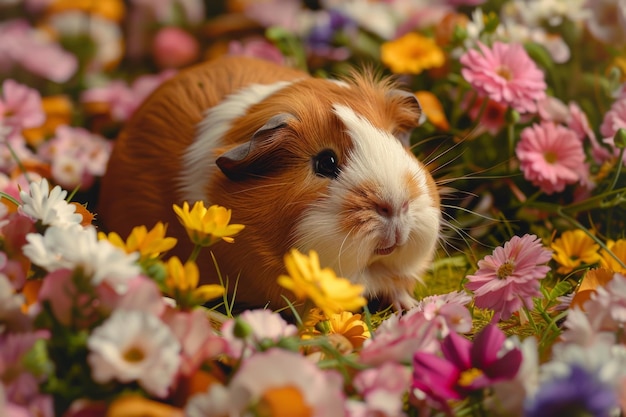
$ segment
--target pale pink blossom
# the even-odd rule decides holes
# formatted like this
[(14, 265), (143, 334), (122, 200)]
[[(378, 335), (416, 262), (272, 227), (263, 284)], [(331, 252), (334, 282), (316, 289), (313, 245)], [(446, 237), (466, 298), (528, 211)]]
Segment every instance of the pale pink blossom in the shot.
[(567, 185), (577, 183), (586, 176), (584, 171), (585, 165), (585, 157), (583, 145), (574, 131), (566, 127), (549, 122), (542, 122), (526, 128), (521, 133), (521, 137), (516, 149), (516, 154), (521, 163), (520, 167), (526, 179), (541, 188), (543, 192), (550, 194), (563, 191)]
[(281, 65), (285, 65), (285, 58), (278, 48), (264, 39), (262, 38), (256, 38), (242, 41), (236, 40), (231, 41), (228, 46), (228, 55), (244, 56), (263, 59)]
[(612, 44), (623, 45), (626, 41), (626, 2), (619, 0), (586, 0), (586, 7), (590, 13), (585, 23), (588, 30), (596, 39), (607, 44)]
[(119, 80), (112, 81), (107, 85), (103, 87), (95, 87), (85, 91), (81, 96), (81, 101), (85, 103), (104, 103), (109, 105), (112, 118), (117, 121), (124, 121), (129, 119), (142, 102), (163, 82), (172, 77), (177, 72), (174, 70), (167, 70), (155, 75), (149, 74), (141, 76), (134, 80), (130, 86), (123, 81)]
[(466, 333), (472, 330), (472, 319), (471, 314), (466, 306), (471, 302), (472, 298), (465, 292), (453, 292), (445, 294), (430, 296), (420, 300), (418, 304), (411, 312), (416, 311), (422, 311), (426, 320), (438, 320), (440, 323), (440, 336), (444, 337), (451, 331), (459, 333)]
[(530, 310), (534, 309), (533, 298), (541, 297), (540, 286), (540, 280), (545, 277), (550, 268), (545, 264), (551, 259), (552, 253), (549, 249), (544, 248), (539, 238), (534, 235), (527, 234), (522, 237), (515, 236), (502, 246), (497, 247), (492, 254), (487, 256), (478, 262), (478, 270), (473, 274), (467, 276), (468, 281), (464, 287), (474, 292), (474, 302), (476, 307), (492, 310), (494, 314), (493, 320), (508, 320), (513, 313), (525, 307)]
[(6, 79), (2, 85), (2, 96), (0, 99), (0, 120), (4, 125), (9, 126), (19, 130), (27, 128), (37, 127), (45, 121), (45, 114), (42, 107), (41, 96), (38, 91), (11, 79)]
[(161, 29), (155, 34), (152, 45), (152, 54), (157, 65), (161, 68), (180, 68), (190, 64), (199, 58), (200, 50), (200, 45), (196, 38), (191, 35), (188, 31), (177, 27), (166, 27)]
[[(600, 131), (603, 137), (602, 142), (610, 146), (615, 156), (619, 155), (619, 149), (615, 147), (614, 137), (619, 129), (626, 129), (626, 98), (622, 98), (614, 102), (608, 112), (604, 116), (603, 122), (600, 127)], [(626, 164), (626, 155), (625, 153), (623, 160)]]
[(179, 370), (180, 374), (187, 376), (192, 375), (202, 364), (206, 360), (211, 359), (225, 352), (226, 348), (226, 341), (215, 332), (207, 315), (207, 311), (201, 308), (195, 309), (191, 311), (179, 311), (172, 308), (168, 308), (162, 318), (165, 323), (166, 323), (181, 345), (181, 364)]
[(177, 16), (177, 12), (182, 12), (185, 20), (193, 25), (201, 22), (205, 14), (204, 2), (201, 0), (131, 0), (134, 9), (140, 10), (141, 12), (151, 14), (159, 23), (175, 23)]
[[(258, 349), (260, 343), (265, 342), (277, 343), (282, 339), (295, 336), (298, 331), (296, 326), (288, 323), (277, 313), (270, 310), (259, 309), (245, 311), (236, 318), (229, 319), (222, 325), (221, 332), (228, 344), (227, 352), (231, 357), (238, 358), (249, 355)], [(243, 339), (235, 336), (235, 327), (242, 323), (249, 329), (249, 333)]]
[(392, 362), (388, 362), (376, 368), (372, 368), (361, 371), (354, 378), (353, 385), (358, 394), (362, 397), (365, 403), (368, 415), (384, 417), (394, 417), (403, 415), (404, 396), (407, 392), (411, 382), (411, 370), (406, 366)]
[(42, 30), (32, 28), (26, 20), (12, 20), (0, 25), (0, 72), (6, 72), (18, 66), (37, 75), (59, 83), (65, 82), (78, 70), (78, 60), (74, 55), (62, 49), (58, 42), (54, 41)]
[(516, 43), (508, 44), (496, 41), (491, 49), (482, 43), (478, 43), (479, 50), (471, 49), (461, 57), (460, 61), (463, 65), (461, 72), (463, 76), (480, 95), (485, 96), (496, 102), (509, 106), (521, 113), (533, 112), (537, 110), (536, 102), (544, 98), (546, 86), (543, 73), (528, 55), (521, 44)]
[(364, 363), (375, 366), (390, 361), (401, 363), (409, 363), (415, 351), (434, 352), (438, 347), (437, 336), (441, 323), (435, 320), (431, 321), (427, 319), (422, 311), (414, 309), (403, 316), (393, 315), (381, 323), (375, 331), (372, 338), (366, 340), (360, 353), (360, 360)]

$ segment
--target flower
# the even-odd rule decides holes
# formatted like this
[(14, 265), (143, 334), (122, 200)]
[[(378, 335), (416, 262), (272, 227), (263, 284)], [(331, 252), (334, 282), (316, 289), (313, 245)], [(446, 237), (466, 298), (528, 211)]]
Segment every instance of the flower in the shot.
[[(612, 253), (610, 253), (605, 250), (601, 250), (600, 255), (601, 256), (600, 263), (602, 267), (615, 271), (615, 272), (626, 273), (626, 268), (621, 264), (626, 263), (626, 239), (618, 239), (617, 241), (610, 239), (606, 243), (607, 249)], [(622, 263), (618, 262), (615, 258), (616, 256)]]
[(446, 131), (450, 129), (450, 126), (443, 107), (436, 95), (429, 91), (423, 90), (415, 92), (415, 95), (419, 102), (423, 110), (427, 120), (440, 130)]
[(278, 277), (278, 284), (294, 293), (299, 300), (308, 298), (329, 317), (333, 314), (343, 311), (352, 311), (364, 306), (368, 302), (362, 295), (364, 286), (351, 283), (348, 279), (337, 277), (333, 270), (329, 268), (321, 269), (317, 252), (311, 250), (307, 256), (293, 248), (284, 258), (288, 275), (282, 275)]
[(329, 324), (328, 334), (334, 334), (341, 335), (349, 341), (354, 349), (359, 349), (367, 339), (371, 337), (367, 324), (362, 319), (361, 314), (356, 314), (346, 311), (345, 311), (331, 315), (328, 319), (328, 326)]
[(190, 239), (195, 245), (204, 246), (209, 246), (221, 240), (231, 243), (235, 240), (232, 237), (240, 232), (246, 226), (239, 224), (229, 224), (231, 217), (231, 210), (225, 208), (217, 205), (212, 205), (207, 209), (202, 201), (196, 202), (190, 210), (189, 205), (185, 200), (182, 207), (175, 205), (173, 207), (181, 223), (185, 228)]
[(411, 380), (411, 374), (410, 369), (406, 366), (391, 362), (387, 362), (379, 367), (367, 369), (360, 372), (354, 377), (353, 384), (356, 390), (364, 399), (369, 415), (376, 416), (401, 416), (404, 403), (404, 396), (408, 390)]
[(98, 234), (99, 239), (105, 239), (112, 243), (116, 247), (123, 249), (126, 253), (139, 252), (142, 259), (151, 259), (159, 257), (163, 252), (167, 252), (176, 245), (178, 239), (171, 237), (166, 237), (167, 226), (161, 222), (157, 222), (153, 228), (148, 231), (146, 227), (142, 225), (133, 228), (125, 242), (117, 233), (113, 232), (106, 234), (100, 231)]
[(342, 380), (339, 374), (332, 371), (323, 371), (300, 354), (276, 348), (272, 348), (266, 352), (256, 353), (244, 362), (239, 371), (233, 378), (229, 385), (232, 397), (232, 403), (240, 407), (253, 406), (259, 415), (284, 416), (331, 417), (344, 415), (343, 403)]
[(592, 238), (588, 236), (586, 232), (580, 229), (568, 230), (563, 232), (560, 238), (556, 239), (550, 246), (554, 250), (553, 259), (557, 261), (560, 265), (558, 272), (563, 273), (568, 273), (582, 265), (591, 265), (600, 261), (599, 246)]
[(381, 61), (395, 73), (400, 74), (419, 74), (425, 70), (443, 66), (445, 62), (445, 55), (441, 49), (432, 38), (429, 38), (414, 32), (410, 32), (395, 40), (386, 42), (381, 45)]
[(179, 68), (188, 65), (196, 60), (200, 53), (200, 46), (196, 38), (192, 36), (189, 32), (180, 28), (171, 26), (173, 27), (164, 27), (157, 32), (153, 40), (152, 51), (155, 61), (160, 68)]
[(24, 254), (35, 264), (45, 269), (49, 272), (64, 268), (76, 270), (90, 278), (95, 287), (104, 281), (119, 294), (124, 293), (128, 287), (128, 281), (139, 274), (140, 270), (136, 262), (138, 253), (128, 254), (106, 241), (97, 239), (95, 228), (91, 227), (82, 228), (79, 226), (68, 228), (53, 226), (47, 229), (43, 236), (32, 232), (26, 236), (28, 242), (23, 248)]
[(224, 294), (225, 289), (222, 285), (210, 284), (202, 285), (198, 287), (200, 276), (197, 264), (193, 261), (188, 261), (183, 265), (178, 257), (174, 256), (169, 258), (166, 265), (167, 271), (167, 277), (165, 283), (167, 290), (167, 294), (176, 300), (178, 305), (182, 308), (191, 308), (203, 304), (209, 300), (216, 298)]
[(596, 268), (587, 271), (582, 280), (581, 280), (571, 301), (570, 307), (579, 306), (584, 310), (584, 305), (586, 302), (596, 290), (599, 286), (603, 286), (611, 280), (614, 275), (614, 271), (604, 268)]
[[(266, 348), (268, 344), (275, 345), (279, 344), (282, 339), (296, 336), (298, 332), (298, 328), (292, 324), (287, 323), (279, 314), (270, 310), (260, 309), (255, 310), (247, 310), (243, 312), (236, 318), (232, 318), (225, 321), (221, 328), (221, 332), (224, 338), (228, 343), (228, 355), (234, 358), (238, 358), (250, 356), (253, 352)], [(235, 329), (243, 325), (249, 330), (243, 334)]]
[(173, 382), (180, 363), (180, 344), (168, 327), (155, 316), (141, 311), (127, 310), (118, 309), (100, 326), (93, 330), (87, 341), (89, 352), (87, 360), (89, 364), (94, 381), (103, 384), (115, 380), (124, 383), (129, 383), (135, 381), (150, 394), (159, 397), (164, 397)]
[(551, 260), (551, 251), (543, 248), (540, 239), (534, 235), (527, 234), (522, 237), (515, 236), (502, 246), (495, 249), (492, 254), (477, 262), (479, 269), (472, 275), (466, 276), (469, 282), (465, 284), (466, 288), (474, 292), (474, 302), (477, 307), (493, 310), (495, 314), (493, 320), (506, 320), (516, 311), (520, 310), (524, 306), (529, 309), (533, 309), (533, 298), (541, 296), (539, 280), (545, 277), (550, 268), (543, 264)]
[(416, 352), (413, 358), (413, 377), (412, 388), (421, 391), (438, 407), (447, 410), (449, 406), (446, 401), (454, 399), (461, 399), (473, 392), (491, 386), (496, 382), (510, 380), (516, 376), (522, 361), (522, 355), (520, 350), (516, 348), (508, 350), (503, 346), (507, 336), (495, 325), (487, 325), (476, 336), (473, 342), (454, 332), (445, 337), (441, 344), (443, 357), (428, 352)]
[(228, 43), (228, 54), (235, 56), (245, 56), (267, 60), (281, 65), (285, 65), (285, 58), (277, 47), (263, 38), (255, 39), (251, 39), (244, 42), (234, 40)]
[(4, 125), (10, 126), (18, 130), (40, 126), (45, 120), (40, 93), (36, 90), (17, 82), (12, 79), (6, 79), (2, 84), (2, 99), (0, 99), (0, 118)]
[(521, 113), (533, 112), (537, 110), (536, 102), (544, 98), (546, 87), (543, 73), (526, 53), (521, 44), (514, 43), (510, 44), (495, 42), (492, 49), (479, 42), (478, 46), (480, 50), (469, 50), (459, 59), (463, 66), (461, 74), (481, 96), (486, 96), (496, 102), (509, 106)]
[(575, 183), (583, 178), (581, 171), (584, 166), (585, 156), (583, 146), (574, 131), (563, 126), (548, 122), (544, 122), (525, 128), (521, 133), (519, 142), (516, 148), (516, 154), (520, 161), (522, 170), (525, 178), (541, 188), (545, 193), (550, 194), (563, 191), (566, 185)]
[(20, 208), (21, 212), (34, 219), (39, 221), (46, 226), (55, 226), (60, 227), (71, 226), (80, 224), (82, 220), (82, 216), (76, 212), (76, 207), (66, 201), (67, 191), (63, 190), (60, 186), (55, 186), (50, 191), (48, 182), (45, 178), (37, 182), (30, 183), (28, 192), (24, 191), (20, 191), (20, 197), (22, 204)]
[(132, 416), (155, 417), (184, 417), (185, 415), (182, 410), (163, 403), (148, 399), (136, 394), (127, 394), (129, 395), (120, 396), (109, 405), (106, 411), (107, 417), (127, 417)]

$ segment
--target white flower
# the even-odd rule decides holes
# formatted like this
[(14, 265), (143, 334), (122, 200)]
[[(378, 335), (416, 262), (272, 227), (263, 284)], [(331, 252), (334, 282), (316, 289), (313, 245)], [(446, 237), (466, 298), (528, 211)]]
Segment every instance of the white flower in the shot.
[(139, 310), (126, 310), (118, 309), (102, 325), (94, 330), (86, 343), (90, 351), (87, 360), (92, 370), (92, 378), (99, 383), (105, 383), (115, 380), (125, 383), (136, 381), (150, 394), (160, 397), (165, 397), (177, 373), (180, 362), (180, 344), (167, 325), (154, 315)]
[(98, 240), (95, 228), (91, 227), (83, 228), (77, 225), (73, 227), (50, 227), (45, 231), (44, 235), (32, 233), (25, 236), (28, 242), (23, 248), (23, 253), (35, 264), (51, 272), (62, 268), (73, 269), (81, 268), (83, 274), (90, 277), (94, 287), (106, 281), (117, 293), (125, 293), (128, 281), (140, 273), (140, 268), (136, 263), (139, 253), (126, 254), (122, 249), (116, 247), (106, 240)]
[(185, 408), (185, 417), (214, 417), (235, 416), (239, 415), (238, 407), (232, 401), (229, 389), (222, 384), (211, 384), (207, 392), (194, 395), (189, 400)]
[(30, 183), (29, 192), (21, 191), (20, 196), (23, 203), (20, 210), (25, 214), (47, 226), (58, 226), (62, 227), (80, 224), (82, 217), (79, 213), (75, 213), (76, 207), (66, 201), (67, 191), (63, 190), (57, 185), (50, 191), (48, 182), (45, 178), (40, 181)]

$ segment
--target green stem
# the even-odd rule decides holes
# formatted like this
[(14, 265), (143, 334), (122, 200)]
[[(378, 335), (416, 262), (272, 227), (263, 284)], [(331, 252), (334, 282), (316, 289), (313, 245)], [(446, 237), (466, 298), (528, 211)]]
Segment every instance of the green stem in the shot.
[(195, 262), (200, 252), (203, 247), (200, 245), (195, 245), (193, 250), (188, 259), (188, 262), (192, 261)]
[(621, 174), (621, 170), (624, 162), (623, 161), (624, 153), (626, 150), (626, 148), (621, 148), (617, 162), (616, 172), (609, 190), (613, 190), (616, 186), (620, 175)]

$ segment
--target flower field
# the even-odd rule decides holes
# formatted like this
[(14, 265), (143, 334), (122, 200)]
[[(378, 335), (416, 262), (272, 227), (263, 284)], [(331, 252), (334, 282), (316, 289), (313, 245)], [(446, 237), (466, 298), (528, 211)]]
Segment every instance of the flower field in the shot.
[[(626, 159), (626, 4), (620, 0), (126, 0), (0, 0), (0, 417), (312, 417), (521, 416), (622, 416), (626, 414), (626, 176), (622, 173)], [(362, 288), (321, 263), (317, 252), (294, 249), (285, 254), (285, 271), (275, 281), (306, 307), (285, 312), (262, 309), (241, 311), (222, 285), (206, 285), (195, 261), (217, 245), (238, 245), (246, 225), (230, 221), (238, 209), (190, 201), (171, 207), (195, 249), (185, 258), (167, 255), (180, 241), (168, 234), (168, 224), (138, 224), (127, 237), (98, 227), (98, 189), (118, 133), (153, 91), (183, 68), (224, 55), (245, 55), (300, 69), (318, 77), (336, 77), (363, 66), (394, 77), (421, 102), (423, 121), (411, 134), (411, 150), (430, 169), (440, 191), (442, 224), (438, 250), (426, 275), (415, 287), (416, 307), (403, 311), (370, 308)]]

